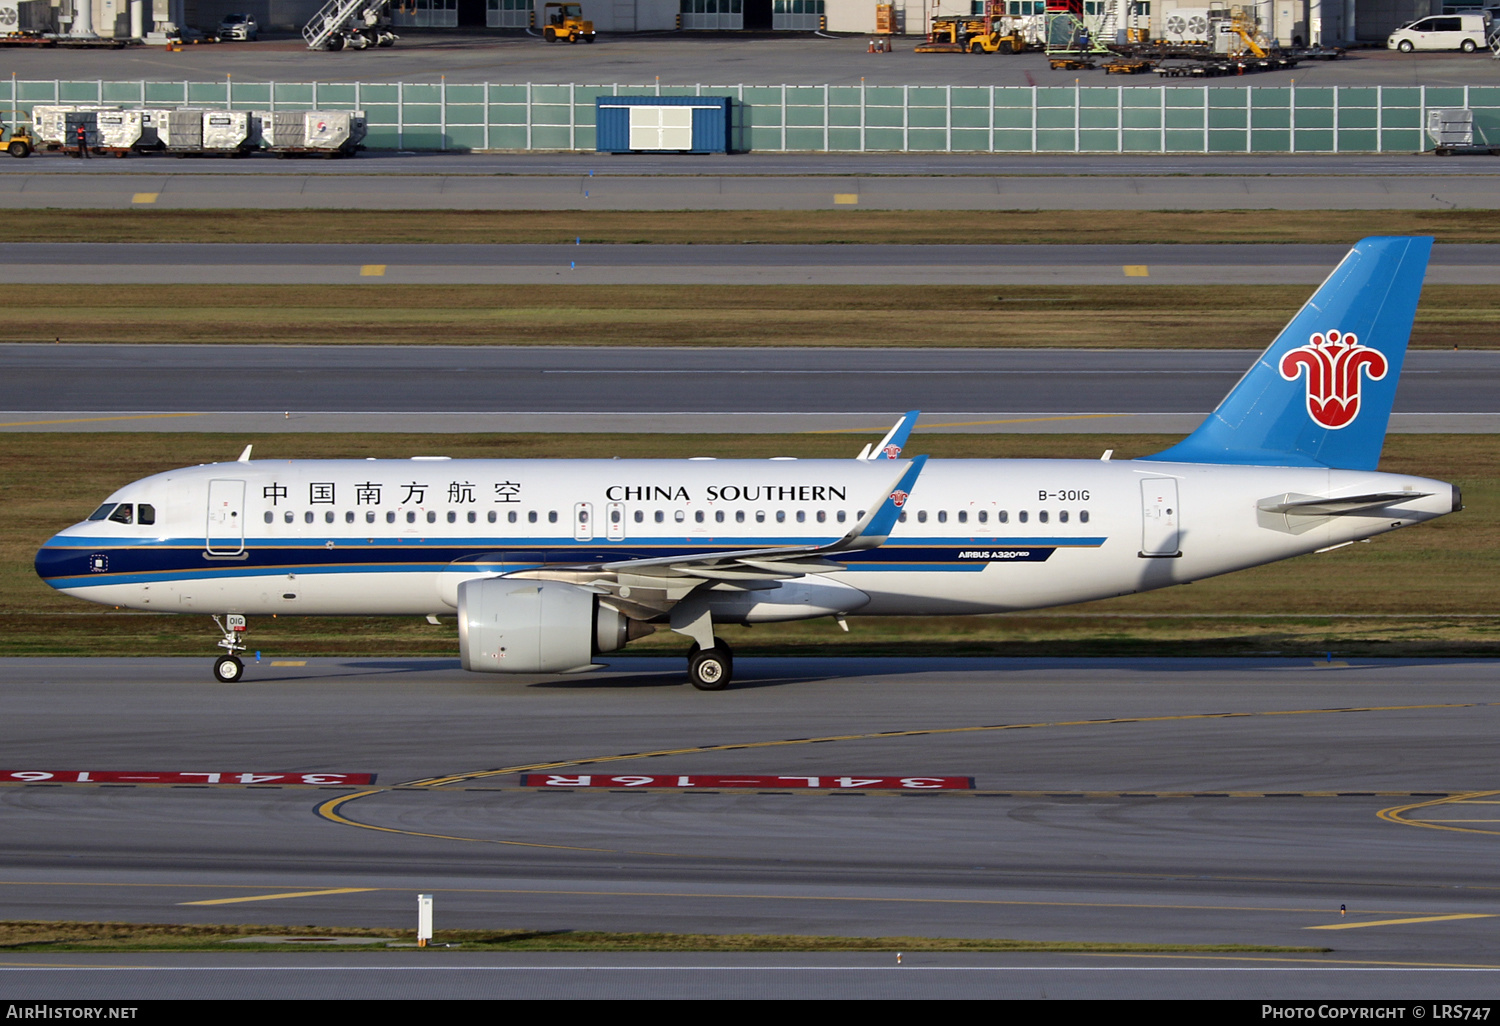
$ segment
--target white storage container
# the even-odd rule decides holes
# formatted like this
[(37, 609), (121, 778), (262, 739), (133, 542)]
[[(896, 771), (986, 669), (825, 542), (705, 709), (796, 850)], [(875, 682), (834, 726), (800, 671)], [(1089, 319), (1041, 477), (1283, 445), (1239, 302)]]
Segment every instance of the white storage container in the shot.
[(98, 136), (96, 145), (105, 149), (122, 151), (132, 149), (141, 140), (142, 112), (133, 110), (100, 111), (94, 115)]
[(249, 111), (206, 111), (202, 117), (202, 146), (205, 151), (220, 152), (238, 151), (245, 147), (249, 139)]
[(60, 145), (64, 143), (63, 136), (66, 130), (66, 115), (77, 108), (71, 105), (38, 105), (33, 107), (31, 115), (35, 140), (40, 145)]
[(305, 117), (305, 147), (310, 150), (326, 152), (352, 151), (356, 144), (356, 118), (362, 121), (362, 112), (338, 111), (308, 111)]

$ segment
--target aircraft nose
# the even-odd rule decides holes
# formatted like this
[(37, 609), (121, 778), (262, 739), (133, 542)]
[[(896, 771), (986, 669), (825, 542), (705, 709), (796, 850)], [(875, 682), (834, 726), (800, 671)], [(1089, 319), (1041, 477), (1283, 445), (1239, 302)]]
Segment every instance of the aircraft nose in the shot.
[(55, 535), (37, 551), (34, 560), (34, 568), (38, 577), (51, 586), (57, 587), (57, 579), (67, 574), (73, 569), (70, 564), (85, 558), (61, 547), (60, 540), (61, 536)]

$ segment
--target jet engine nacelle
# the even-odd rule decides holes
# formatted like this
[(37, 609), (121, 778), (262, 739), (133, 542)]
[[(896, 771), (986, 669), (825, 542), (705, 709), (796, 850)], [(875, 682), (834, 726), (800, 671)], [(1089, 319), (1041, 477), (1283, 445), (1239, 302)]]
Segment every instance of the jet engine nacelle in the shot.
[(593, 654), (617, 650), (633, 638), (652, 632), (652, 627), (627, 618), (610, 606), (599, 602), (595, 592), (565, 583), (509, 578), (488, 578), (463, 582), (458, 589), (458, 620), (462, 666), (471, 671), (513, 673), (564, 673), (591, 669)]

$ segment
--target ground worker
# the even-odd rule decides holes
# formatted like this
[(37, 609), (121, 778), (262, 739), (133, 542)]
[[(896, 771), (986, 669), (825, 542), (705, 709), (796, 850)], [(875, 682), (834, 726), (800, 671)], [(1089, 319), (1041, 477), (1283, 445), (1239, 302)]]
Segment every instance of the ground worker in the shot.
[(77, 135), (78, 155), (80, 159), (89, 158), (89, 151), (87, 137), (87, 127), (83, 124), (79, 124), (76, 134)]

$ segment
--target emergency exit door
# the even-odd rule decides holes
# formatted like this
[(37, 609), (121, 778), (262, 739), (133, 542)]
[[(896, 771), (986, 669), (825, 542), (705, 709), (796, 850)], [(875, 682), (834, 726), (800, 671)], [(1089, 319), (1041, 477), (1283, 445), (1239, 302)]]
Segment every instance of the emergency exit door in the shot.
[(1178, 503), (1178, 481), (1173, 478), (1148, 478), (1141, 481), (1143, 528), (1140, 557), (1180, 557), (1180, 511)]
[(578, 503), (574, 505), (575, 540), (582, 541), (589, 541), (594, 537), (593, 508), (591, 503)]

